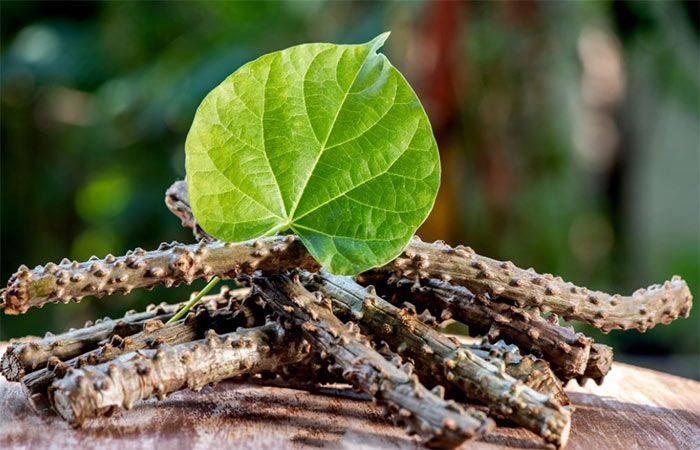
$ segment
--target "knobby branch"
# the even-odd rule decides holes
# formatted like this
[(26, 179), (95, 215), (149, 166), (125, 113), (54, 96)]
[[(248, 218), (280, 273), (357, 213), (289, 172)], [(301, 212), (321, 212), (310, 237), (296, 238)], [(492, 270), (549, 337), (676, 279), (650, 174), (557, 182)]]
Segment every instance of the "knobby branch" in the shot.
[[(160, 285), (169, 286), (217, 277), (236, 280), (246, 287), (204, 296), (181, 318), (176, 315), (186, 302), (153, 306), (142, 312), (131, 311), (121, 318), (99, 320), (79, 329), (38, 339), (11, 343), (2, 358), (0, 367), (7, 380), (21, 382), (34, 409), (41, 414), (56, 414), (77, 427), (88, 420), (154, 396), (161, 398), (184, 388), (195, 389), (227, 379), (308, 389), (327, 383), (351, 384), (382, 407), (387, 414), (429, 446), (454, 447), (492, 431), (496, 420), (507, 419), (538, 434), (544, 441), (563, 448), (568, 439), (573, 409), (563, 387), (572, 378), (583, 384), (590, 378), (600, 384), (612, 366), (613, 350), (559, 322), (573, 320), (593, 325), (603, 331), (634, 328), (641, 331), (688, 316), (693, 301), (686, 283), (678, 277), (624, 296), (589, 290), (556, 277), (478, 255), (471, 248), (412, 240), (401, 255), (388, 264), (355, 277), (337, 276), (323, 270), (294, 235), (267, 237), (241, 243), (225, 243), (212, 238), (198, 226), (189, 205), (186, 182), (180, 180), (166, 192), (166, 205), (194, 234), (198, 244), (164, 243), (153, 252), (138, 248), (122, 256), (94, 257), (84, 262), (66, 260), (33, 268), (20, 267), (0, 294), (5, 313), (18, 314), (47, 303), (78, 301), (89, 295), (97, 297)], [(439, 331), (441, 325), (456, 320), (468, 325), (470, 334), (482, 337), (481, 342), (469, 344)], [(489, 415), (469, 404), (486, 405)]]

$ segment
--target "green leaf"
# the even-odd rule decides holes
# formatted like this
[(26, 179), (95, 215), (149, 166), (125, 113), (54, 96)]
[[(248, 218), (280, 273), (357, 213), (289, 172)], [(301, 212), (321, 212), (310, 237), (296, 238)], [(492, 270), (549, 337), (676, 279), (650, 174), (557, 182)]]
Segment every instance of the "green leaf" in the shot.
[(190, 201), (195, 217), (205, 231), (224, 241), (242, 241), (290, 229), (299, 235), (312, 255), (329, 271), (339, 274), (354, 274), (388, 262), (399, 254), (431, 210), (439, 186), (440, 168), (437, 146), (427, 117), (416, 95), (403, 77), (378, 50), (390, 33), (386, 33), (363, 45), (304, 44), (266, 55), (241, 67), (207, 95), (198, 109), (186, 142), (186, 165)]

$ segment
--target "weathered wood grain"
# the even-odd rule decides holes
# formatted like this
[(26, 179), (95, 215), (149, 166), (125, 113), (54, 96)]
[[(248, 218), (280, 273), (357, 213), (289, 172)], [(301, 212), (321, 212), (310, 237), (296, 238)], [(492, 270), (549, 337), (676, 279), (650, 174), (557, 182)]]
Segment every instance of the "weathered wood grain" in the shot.
[[(343, 386), (325, 389), (326, 396), (292, 389), (225, 382), (197, 393), (188, 391), (179, 392), (162, 402), (152, 400), (136, 405), (131, 411), (119, 411), (112, 416), (87, 422), (82, 430), (73, 429), (58, 418), (39, 418), (30, 408), (19, 384), (0, 380), (0, 448), (99, 448), (105, 450), (172, 448), (241, 448), (245, 449), (330, 448), (362, 449), (377, 448), (420, 449), (418, 438), (409, 438), (403, 430), (382, 417), (380, 408)], [(616, 362), (602, 387), (590, 382), (583, 388), (572, 383), (566, 388), (576, 408), (568, 448), (574, 450), (603, 449), (700, 449), (700, 383), (693, 381)], [(484, 449), (541, 448), (541, 440), (534, 434), (520, 428), (501, 426), (480, 441), (467, 444), (464, 448)]]

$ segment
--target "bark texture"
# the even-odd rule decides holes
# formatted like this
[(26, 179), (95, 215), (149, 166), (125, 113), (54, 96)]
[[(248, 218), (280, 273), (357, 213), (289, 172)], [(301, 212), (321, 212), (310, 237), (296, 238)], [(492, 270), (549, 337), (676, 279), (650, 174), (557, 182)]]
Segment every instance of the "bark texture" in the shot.
[(49, 395), (54, 407), (61, 417), (73, 425), (80, 425), (87, 419), (108, 413), (119, 407), (130, 408), (136, 401), (156, 396), (161, 398), (170, 393), (186, 388), (197, 390), (208, 384), (242, 374), (271, 370), (279, 366), (298, 362), (308, 355), (309, 348), (297, 332), (286, 330), (275, 321), (263, 326), (220, 335), (210, 331), (204, 340), (149, 350), (128, 353), (106, 363), (69, 371), (64, 378), (55, 381), (49, 389)]
[[(515, 378), (519, 379), (532, 388), (543, 394), (550, 394), (562, 405), (570, 405), (570, 400), (566, 394), (561, 383), (551, 370), (547, 362), (531, 355), (521, 355), (517, 347), (500, 341), (494, 344), (485, 340), (479, 343), (462, 344), (468, 349), (478, 356), (498, 367), (504, 364), (506, 373)], [(246, 382), (269, 386), (277, 386), (316, 392), (323, 391), (324, 385), (331, 384), (347, 384), (347, 380), (343, 379), (341, 374), (333, 374), (327, 370), (327, 366), (320, 358), (312, 358), (301, 363), (283, 367), (273, 372), (240, 377), (237, 381)], [(379, 341), (375, 347), (380, 354), (399, 368), (405, 364), (402, 358), (392, 351), (384, 341)], [(453, 388), (447, 392), (447, 397), (466, 402), (471, 402), (461, 391)]]
[(593, 344), (585, 373), (577, 378), (578, 383), (583, 387), (589, 378), (593, 380), (597, 383), (595, 384), (601, 385), (605, 377), (612, 367), (613, 359), (613, 348), (603, 344)]
[(178, 305), (163, 305), (142, 313), (127, 315), (122, 318), (114, 320), (108, 318), (86, 323), (84, 327), (57, 335), (48, 332), (44, 338), (26, 342), (24, 341), (12, 343), (5, 352), (0, 362), (1, 372), (9, 381), (18, 381), (28, 374), (45, 366), (47, 362), (53, 357), (63, 360), (68, 359), (94, 349), (99, 346), (101, 342), (116, 334), (124, 336), (133, 334), (141, 330), (146, 322), (150, 320), (157, 320), (166, 321), (177, 309)]
[(643, 332), (659, 323), (667, 324), (679, 317), (688, 317), (692, 305), (692, 297), (685, 281), (676, 276), (660, 285), (655, 285), (635, 291), (631, 296), (613, 295), (576, 286), (550, 274), (539, 274), (531, 269), (525, 270), (517, 267), (510, 261), (502, 262), (476, 254), (471, 248), (462, 246), (453, 248), (441, 242), (430, 244), (414, 239), (400, 256), (383, 268), (400, 277), (436, 278), (466, 287), (473, 292), (511, 299), (522, 307), (529, 306), (538, 308), (543, 312), (553, 312), (569, 320), (575, 320), (591, 324), (605, 332), (615, 329), (626, 329), (635, 328)]
[[(123, 337), (129, 336), (143, 330), (144, 324), (150, 320), (159, 320), (164, 323), (184, 306), (186, 302), (174, 304), (162, 303), (158, 305), (151, 305), (143, 312), (128, 311), (123, 318), (115, 319), (106, 318), (86, 323), (84, 327), (56, 335), (48, 332), (44, 338), (30, 341), (15, 342), (10, 345), (0, 361), (0, 371), (10, 381), (18, 381), (25, 375), (31, 372), (45, 367), (49, 359), (54, 358), (64, 361), (80, 355), (94, 349), (103, 344), (115, 335)], [(230, 290), (224, 287), (218, 295), (205, 296), (200, 303), (217, 303), (228, 304), (229, 300), (234, 298), (241, 299), (249, 293), (248, 289)]]
[(484, 340), (479, 344), (464, 346), (477, 356), (497, 367), (505, 366), (505, 372), (512, 377), (519, 380), (536, 391), (546, 395), (550, 395), (558, 404), (569, 405), (570, 401), (563, 388), (562, 384), (551, 369), (547, 361), (528, 354), (522, 355), (517, 346), (508, 344), (501, 340), (495, 343)]
[(49, 387), (53, 381), (64, 376), (69, 370), (86, 366), (102, 364), (130, 352), (147, 349), (155, 349), (165, 345), (175, 345), (203, 338), (205, 332), (211, 329), (218, 333), (226, 333), (241, 327), (252, 327), (262, 325), (271, 311), (262, 304), (258, 304), (256, 296), (251, 296), (241, 301), (220, 294), (205, 297), (184, 319), (168, 324), (156, 319), (147, 321), (141, 332), (128, 336), (115, 335), (94, 350), (65, 361), (55, 357), (50, 360), (46, 367), (29, 374), (22, 379), (22, 383), (31, 405), (36, 412), (43, 414), (50, 413), (50, 407), (46, 395)]
[(109, 255), (101, 260), (95, 257), (84, 263), (65, 260), (59, 264), (49, 263), (44, 266), (38, 266), (31, 270), (24, 265), (11, 277), (6, 288), (0, 293), (1, 305), (7, 314), (25, 313), (30, 307), (40, 307), (47, 303), (78, 301), (87, 295), (102, 296), (118, 292), (128, 293), (135, 288), (151, 288), (157, 285), (173, 286), (184, 282), (188, 284), (199, 278), (209, 279), (216, 275), (223, 279), (232, 278), (242, 273), (251, 273), (256, 270), (273, 271), (298, 267), (315, 271), (320, 266), (308, 253), (299, 239), (293, 235), (268, 237), (235, 244), (218, 241), (188, 245), (176, 243), (162, 243), (157, 250), (147, 252), (141, 248), (128, 252), (126, 256), (116, 257)]
[(318, 289), (321, 293), (331, 299), (333, 305), (340, 314), (356, 319), (365, 332), (385, 341), (400, 355), (414, 359), (416, 369), (423, 380), (433, 380), (459, 388), (468, 397), (486, 404), (496, 414), (507, 418), (535, 432), (548, 442), (562, 447), (567, 443), (571, 421), (571, 409), (555, 401), (552, 396), (539, 393), (506, 373), (505, 367), (493, 365), (444, 335), (421, 322), (415, 314), (415, 309), (405, 308), (399, 309), (353, 281), (351, 277), (335, 276), (322, 269), (316, 274), (302, 273), (303, 282)]
[(426, 389), (408, 367), (401, 371), (373, 349), (370, 342), (352, 325), (347, 326), (334, 316), (329, 303), (312, 295), (298, 282), (281, 274), (269, 277), (254, 277), (252, 282), (262, 295), (281, 316), (289, 319), (317, 351), (321, 352), (322, 357), (329, 358), (346, 379), (359, 388), (369, 393), (392, 413), (395, 419), (406, 424), (411, 432), (420, 433), (428, 445), (440, 447), (455, 447), (466, 441), (476, 438), (493, 427), (493, 421), (477, 410), (465, 410), (455, 402), (448, 402)]
[[(635, 328), (643, 332), (659, 323), (667, 324), (679, 317), (688, 317), (692, 304), (692, 297), (686, 282), (677, 275), (662, 284), (640, 289), (629, 296), (613, 295), (580, 287), (549, 274), (538, 274), (532, 269), (525, 270), (517, 267), (510, 261), (503, 262), (476, 254), (470, 247), (460, 246), (453, 248), (440, 241), (430, 244), (415, 238), (400, 256), (382, 268), (393, 273), (400, 278), (435, 278), (461, 285), (478, 294), (489, 294), (495, 298), (500, 296), (511, 299), (522, 307), (528, 306), (537, 307), (543, 312), (551, 311), (568, 320), (576, 320), (590, 324), (606, 332), (615, 329)], [(196, 223), (187, 200), (183, 198), (176, 208), (170, 210), (182, 219), (184, 225), (196, 228)], [(177, 196), (187, 192), (186, 181), (180, 181), (176, 189), (169, 190), (170, 195)]]
[(573, 328), (560, 326), (555, 315), (545, 320), (535, 311), (529, 311), (519, 307), (493, 301), (488, 294), (475, 295), (466, 288), (435, 279), (428, 279), (417, 281), (403, 279), (396, 282), (396, 287), (391, 297), (393, 304), (398, 305), (407, 302), (426, 307), (433, 314), (443, 319), (453, 318), (467, 324), (472, 335), (487, 336), (492, 343), (500, 339), (517, 346), (525, 354), (532, 354), (548, 361), (557, 375), (563, 380), (568, 380), (584, 374), (588, 362), (592, 341), (581, 333), (576, 333)]
[(168, 209), (181, 219), (182, 226), (191, 228), (194, 236), (197, 241), (205, 241), (212, 242), (216, 240), (202, 229), (197, 223), (195, 219), (190, 206), (186, 181), (182, 180), (176, 182), (167, 189), (165, 197), (165, 202)]

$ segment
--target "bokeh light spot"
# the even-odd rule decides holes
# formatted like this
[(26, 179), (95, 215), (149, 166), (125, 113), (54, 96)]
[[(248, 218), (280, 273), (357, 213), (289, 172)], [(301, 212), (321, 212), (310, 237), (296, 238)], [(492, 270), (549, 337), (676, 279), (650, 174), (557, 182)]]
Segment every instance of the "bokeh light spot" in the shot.
[(112, 172), (100, 176), (91, 182), (76, 195), (76, 208), (79, 215), (86, 221), (94, 222), (113, 218), (117, 216), (124, 210), (128, 203), (131, 192), (128, 179), (124, 174), (116, 172)]
[(42, 64), (47, 64), (54, 60), (60, 53), (60, 45), (59, 38), (56, 32), (44, 25), (35, 24), (27, 27), (20, 32), (14, 42), (12, 49), (20, 58), (29, 63)]
[(111, 230), (102, 228), (91, 228), (78, 235), (72, 243), (71, 252), (71, 258), (80, 261), (88, 260), (93, 254), (101, 258), (110, 253), (115, 253), (121, 246), (117, 237)]

